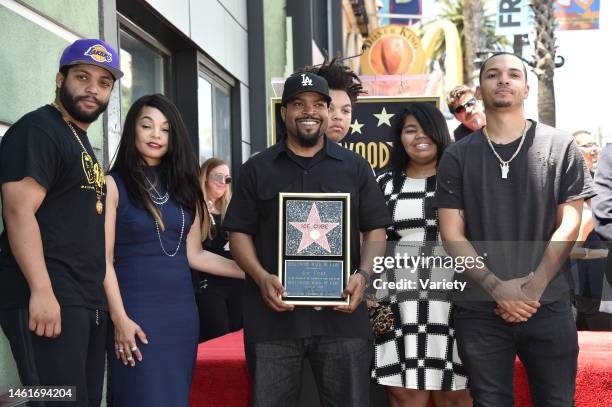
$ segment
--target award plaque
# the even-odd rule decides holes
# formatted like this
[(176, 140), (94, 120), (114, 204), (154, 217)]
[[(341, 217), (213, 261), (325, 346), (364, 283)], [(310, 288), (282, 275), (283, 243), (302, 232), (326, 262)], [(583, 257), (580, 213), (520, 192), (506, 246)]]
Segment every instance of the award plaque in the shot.
[(288, 294), (282, 300), (291, 305), (327, 306), (348, 305), (349, 299), (341, 295), (347, 285), (350, 274), (350, 193), (280, 193), (279, 204), (279, 253), (278, 257), (279, 277)]

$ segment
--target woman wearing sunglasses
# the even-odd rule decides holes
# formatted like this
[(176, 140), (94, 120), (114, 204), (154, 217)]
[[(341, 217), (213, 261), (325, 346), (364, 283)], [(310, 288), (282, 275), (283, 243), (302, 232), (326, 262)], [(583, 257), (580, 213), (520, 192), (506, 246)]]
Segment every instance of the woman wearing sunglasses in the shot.
[[(243, 280), (204, 273), (200, 273), (199, 307), (200, 317), (200, 342), (205, 341), (242, 328), (242, 292)], [(226, 162), (218, 158), (213, 157), (204, 162), (201, 167), (200, 180), (206, 203), (210, 216), (204, 220), (202, 229), (203, 243), (203, 248), (231, 260), (227, 234), (222, 228), (222, 222), (230, 200), (230, 185), (232, 181), (229, 168)]]

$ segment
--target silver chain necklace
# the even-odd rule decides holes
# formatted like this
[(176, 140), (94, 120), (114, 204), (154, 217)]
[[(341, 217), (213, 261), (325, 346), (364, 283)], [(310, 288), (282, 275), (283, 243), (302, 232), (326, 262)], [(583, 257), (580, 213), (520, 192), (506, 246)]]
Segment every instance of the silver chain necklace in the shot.
[(488, 134), (486, 127), (487, 126), (483, 127), (483, 133), (487, 140), (488, 144), (498, 161), (500, 162), (501, 176), (502, 179), (508, 179), (508, 176), (510, 168), (509, 164), (518, 154), (522, 146), (525, 139), (527, 127), (527, 121), (525, 121), (520, 143), (518, 147), (514, 153), (509, 160), (505, 161), (501, 158), (495, 149)]
[[(179, 206), (181, 214), (181, 229), (177, 246), (173, 253), (168, 253), (165, 248), (161, 238), (161, 234), (159, 224), (157, 220), (155, 220), (155, 224), (159, 242), (162, 250), (165, 255), (169, 257), (173, 257), (176, 256), (180, 248), (184, 232), (185, 219), (184, 211), (181, 204)], [(151, 187), (155, 194), (154, 196), (149, 190), (149, 195), (153, 203), (157, 205), (157, 206), (161, 206), (166, 203), (169, 199), (169, 192), (166, 192), (163, 196), (155, 187), (154, 185), (145, 174), (145, 178)]]
[(172, 253), (168, 253), (165, 248), (162, 241), (161, 236), (159, 225), (157, 221), (158, 220), (155, 220), (155, 224), (158, 237), (160, 244), (161, 247), (164, 254), (169, 257), (173, 257), (176, 256), (179, 250), (182, 241), (183, 233), (184, 235), (185, 218), (184, 211), (181, 205), (179, 205), (182, 219), (181, 228), (180, 234), (177, 246), (174, 252)]
[(149, 195), (153, 203), (159, 206), (163, 205), (164, 204), (168, 201), (169, 197), (169, 193), (167, 192), (163, 195), (159, 193), (159, 191), (155, 188), (154, 184), (150, 181), (146, 175), (144, 175), (145, 178), (151, 187), (155, 194), (155, 195), (151, 193), (151, 190), (149, 190)]

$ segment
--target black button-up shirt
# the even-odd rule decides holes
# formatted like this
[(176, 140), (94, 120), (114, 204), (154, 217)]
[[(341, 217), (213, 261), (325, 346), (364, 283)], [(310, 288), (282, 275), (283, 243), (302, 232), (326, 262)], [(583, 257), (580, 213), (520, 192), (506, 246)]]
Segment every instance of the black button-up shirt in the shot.
[[(362, 157), (326, 139), (324, 147), (310, 159), (295, 156), (282, 141), (251, 158), (241, 166), (237, 187), (229, 206), (223, 225), (226, 230), (249, 234), (253, 239), (259, 261), (270, 274), (278, 274), (278, 216), (279, 192), (351, 193), (351, 269), (358, 268), (360, 259), (360, 249), (359, 233), (387, 227), (391, 221), (382, 193), (376, 183), (371, 167)], [(366, 308), (363, 302), (351, 315), (328, 308), (318, 311), (310, 307), (296, 307), (294, 311), (276, 313), (266, 305), (254, 280), (247, 276), (245, 285), (244, 312), (245, 339), (249, 342), (322, 336), (369, 338), (372, 336)]]

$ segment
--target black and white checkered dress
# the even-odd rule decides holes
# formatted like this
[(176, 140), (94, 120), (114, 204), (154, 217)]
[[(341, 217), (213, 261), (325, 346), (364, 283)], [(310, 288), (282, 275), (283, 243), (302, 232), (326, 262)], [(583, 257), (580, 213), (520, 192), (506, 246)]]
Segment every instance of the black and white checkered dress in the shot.
[[(379, 290), (375, 293), (382, 303), (389, 303), (395, 316), (395, 325), (392, 331), (375, 339), (375, 358), (372, 379), (379, 384), (421, 390), (461, 390), (467, 388), (467, 377), (459, 356), (451, 320), (452, 307), (446, 292), (429, 290)], [(378, 176), (377, 181), (385, 196), (385, 200), (393, 218), (393, 225), (387, 229), (388, 241), (398, 241), (397, 245), (405, 248), (394, 248), (395, 252), (403, 250), (428, 256), (443, 250), (434, 244), (439, 241), (437, 211), (432, 205), (436, 184), (436, 175), (425, 179), (414, 179), (403, 176), (396, 189), (390, 172)], [(392, 281), (427, 279), (453, 281), (453, 270), (422, 267), (415, 272), (401, 269), (388, 271), (381, 278)]]

